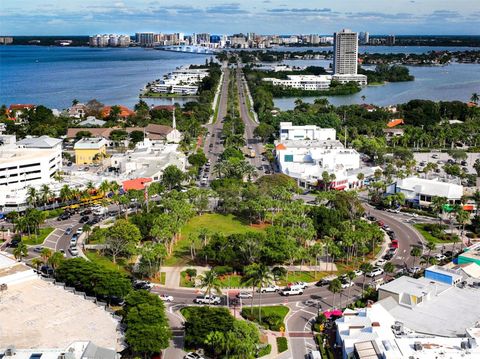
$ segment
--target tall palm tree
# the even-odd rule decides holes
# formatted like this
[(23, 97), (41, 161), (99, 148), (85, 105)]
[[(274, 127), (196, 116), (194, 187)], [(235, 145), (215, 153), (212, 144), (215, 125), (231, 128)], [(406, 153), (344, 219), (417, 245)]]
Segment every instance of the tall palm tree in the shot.
[(387, 275), (390, 275), (394, 273), (395, 269), (395, 265), (391, 262), (386, 262), (383, 268), (383, 269)]
[(23, 260), (21, 259), (28, 255), (28, 250), (27, 246), (24, 242), (20, 242), (17, 247), (13, 250), (13, 254), (15, 258), (19, 261)]
[(271, 271), (267, 265), (254, 263), (245, 268), (245, 273), (246, 283), (250, 284), (253, 288), (252, 292), (251, 311), (253, 316), (253, 300), (255, 288), (259, 288), (259, 312), (258, 316), (259, 318), (259, 322), (261, 322), (261, 308), (262, 288), (272, 283), (273, 279), (273, 275)]
[(43, 248), (40, 253), (40, 255), (44, 262), (47, 262), (49, 258), (50, 258), (52, 254), (52, 250), (48, 248)]
[(66, 203), (72, 200), (72, 192), (71, 188), (67, 185), (65, 184), (60, 190), (60, 198), (63, 203)]
[(59, 252), (54, 252), (50, 257), (48, 260), (48, 263), (54, 270), (63, 262), (64, 258), (63, 254)]
[(340, 280), (337, 278), (335, 278), (329, 283), (328, 290), (332, 292), (333, 294), (333, 300), (332, 307), (335, 308), (335, 301), (336, 293), (340, 292), (342, 288)]
[(106, 180), (105, 180), (100, 184), (99, 188), (99, 192), (104, 196), (109, 192), (111, 187), (110, 183)]
[(28, 187), (27, 192), (27, 196), (26, 200), (29, 205), (33, 208), (35, 208), (36, 207), (38, 203), (38, 199), (39, 195), (37, 190), (33, 187)]
[(478, 103), (480, 99), (479, 95), (476, 93), (472, 93), (472, 95), (470, 99), (471, 101), (472, 102), (476, 104), (478, 104)]
[(418, 247), (413, 247), (411, 250), (410, 255), (414, 258), (412, 267), (415, 267), (416, 261), (416, 259), (422, 255), (422, 250)]
[(373, 266), (371, 263), (365, 262), (360, 265), (360, 269), (362, 270), (363, 274), (362, 293), (365, 289), (365, 287), (366, 277), (367, 273), (372, 271), (373, 270)]
[(50, 200), (53, 194), (50, 188), (47, 184), (45, 184), (41, 186), (40, 191), (40, 198), (43, 204), (46, 206), (46, 205)]
[(198, 277), (200, 280), (200, 287), (201, 289), (206, 288), (205, 290), (205, 294), (210, 296), (212, 291), (212, 290), (218, 294), (221, 294), (221, 287), (220, 280), (219, 280), (217, 272), (213, 269), (209, 271), (207, 271), (203, 274), (199, 275)]
[(34, 267), (35, 265), (36, 270), (39, 271), (40, 266), (44, 263), (42, 259), (37, 257), (38, 258), (33, 258), (31, 262)]
[[(356, 276), (354, 272), (352, 271), (348, 271), (346, 274), (347, 277), (350, 282), (352, 282), (355, 278)], [(353, 286), (349, 286), (348, 291), (348, 296), (350, 299), (351, 287)]]
[(428, 250), (427, 256), (429, 260), (431, 257), (431, 251), (435, 249), (436, 248), (436, 244), (434, 242), (430, 241), (428, 241), (426, 245), (426, 247)]

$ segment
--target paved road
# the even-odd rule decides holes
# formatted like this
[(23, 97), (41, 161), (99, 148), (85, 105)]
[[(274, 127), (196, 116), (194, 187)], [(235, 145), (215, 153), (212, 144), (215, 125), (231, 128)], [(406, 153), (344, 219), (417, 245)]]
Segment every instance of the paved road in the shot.
[(214, 118), (213, 123), (205, 126), (209, 133), (205, 137), (203, 150), (210, 162), (209, 171), (205, 173), (205, 168), (201, 173), (201, 178), (208, 178), (206, 185), (216, 178), (213, 174), (213, 168), (219, 159), (219, 155), (223, 152), (224, 148), (221, 140), (221, 136), (223, 127), (223, 118), (227, 115), (228, 95), (228, 86), (230, 74), (231, 73), (225, 63), (222, 68), (223, 72), (223, 80), (221, 85), (217, 118)]
[(246, 81), (243, 74), (242, 68), (239, 65), (236, 70), (236, 79), (240, 110), (240, 116), (245, 125), (245, 137), (248, 148), (254, 150), (256, 154), (255, 158), (249, 158), (250, 162), (257, 170), (258, 177), (264, 175), (266, 171), (272, 172), (270, 164), (266, 161), (262, 160), (263, 145), (261, 141), (254, 136), (254, 131), (258, 124), (251, 118), (247, 104), (246, 93)]

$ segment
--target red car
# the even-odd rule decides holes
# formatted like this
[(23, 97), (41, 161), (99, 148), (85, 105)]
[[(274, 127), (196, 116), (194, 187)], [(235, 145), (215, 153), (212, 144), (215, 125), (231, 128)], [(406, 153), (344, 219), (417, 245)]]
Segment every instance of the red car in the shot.
[(378, 223), (377, 224), (381, 227), (382, 227), (386, 224), (382, 221), (380, 220), (376, 222)]
[(394, 248), (398, 248), (399, 246), (398, 240), (396, 239), (395, 239), (391, 241), (390, 247)]

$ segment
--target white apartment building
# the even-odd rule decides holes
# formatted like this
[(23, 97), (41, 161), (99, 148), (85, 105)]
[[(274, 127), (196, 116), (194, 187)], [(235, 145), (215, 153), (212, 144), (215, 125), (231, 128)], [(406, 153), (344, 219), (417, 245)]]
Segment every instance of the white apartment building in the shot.
[(329, 128), (321, 128), (315, 125), (295, 126), (290, 122), (282, 122), (280, 125), (280, 141), (291, 140), (311, 140), (328, 141), (336, 138), (336, 133), (335, 129)]
[(358, 54), (358, 37), (357, 33), (352, 31), (349, 29), (343, 29), (339, 32), (334, 33), (334, 55), (333, 68), (334, 74), (346, 74), (355, 75), (357, 74)]
[(376, 167), (361, 167), (360, 155), (356, 150), (347, 148), (342, 143), (336, 139), (336, 133), (335, 129), (320, 128), (316, 126), (294, 126), (289, 122), (281, 122), (279, 139), (276, 143), (276, 159), (281, 172), (297, 180), (299, 185), (306, 188), (319, 186), (324, 172), (335, 176), (330, 184), (332, 188), (339, 190), (361, 187), (364, 183), (356, 178), (360, 172), (367, 178), (373, 175)]
[(158, 93), (188, 95), (196, 95), (198, 91), (198, 85), (203, 79), (209, 75), (208, 69), (199, 69), (179, 68), (164, 77), (166, 78), (157, 82), (156, 82), (150, 86), (150, 91)]
[(0, 147), (0, 211), (7, 212), (14, 210), (22, 209), (26, 202), (26, 195), (28, 187), (39, 187), (44, 184), (48, 184), (52, 181), (52, 177), (62, 168), (62, 140), (53, 138), (46, 136), (26, 138), (17, 142), (14, 135), (1, 135), (0, 139), (3, 143)]
[(287, 79), (265, 78), (263, 80), (271, 83), (275, 86), (281, 86), (281, 87), (298, 89), (307, 90), (326, 90), (330, 88), (331, 81), (332, 77), (329, 75), (287, 75)]
[(359, 84), (361, 86), (365, 86), (368, 84), (368, 80), (366, 75), (358, 74), (335, 74), (332, 76), (332, 80), (335, 81), (339, 82), (343, 84), (350, 82), (355, 82)]
[(126, 47), (130, 46), (131, 40), (129, 35), (105, 34), (101, 35), (89, 36), (89, 46), (94, 47)]

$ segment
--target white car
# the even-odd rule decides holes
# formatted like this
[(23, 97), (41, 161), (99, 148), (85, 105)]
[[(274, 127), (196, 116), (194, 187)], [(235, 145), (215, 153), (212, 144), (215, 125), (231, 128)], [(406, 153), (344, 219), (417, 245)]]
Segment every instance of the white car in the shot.
[(280, 288), (278, 286), (274, 285), (270, 285), (266, 287), (262, 287), (261, 289), (257, 290), (262, 293), (267, 293), (278, 292)]
[(342, 289), (345, 289), (350, 287), (354, 285), (354, 282), (349, 280), (344, 280), (346, 281), (341, 281), (341, 285)]
[(363, 275), (363, 271), (359, 269), (355, 270), (353, 272), (357, 277)]
[(79, 235), (83, 233), (83, 230), (81, 226), (80, 228), (78, 228), (76, 232), (78, 236)]
[(174, 299), (173, 296), (164, 294), (160, 294), (159, 296), (162, 301), (169, 302), (173, 302)]
[(193, 352), (191, 352), (187, 353), (184, 357), (184, 359), (205, 359), (204, 357), (197, 353)]
[(212, 304), (217, 305), (221, 304), (221, 298), (216, 296), (210, 295), (203, 295), (205, 296), (200, 296), (194, 299), (194, 303), (199, 304)]
[(287, 288), (283, 288), (280, 292), (280, 294), (284, 296), (297, 295), (302, 295), (303, 293), (303, 289), (296, 287), (298, 288), (290, 287), (285, 287)]
[(245, 299), (252, 298), (252, 294), (251, 292), (247, 292), (243, 291), (245, 292), (239, 292), (241, 293), (237, 294), (237, 297), (241, 299)]
[(388, 261), (382, 258), (380, 259), (374, 264), (378, 267), (383, 267), (386, 263)]
[(367, 273), (366, 276), (369, 277), (373, 277), (381, 275), (385, 272), (384, 271), (383, 269), (379, 267), (374, 267), (372, 271)]
[(440, 262), (445, 260), (448, 258), (444, 255), (439, 253), (440, 254), (436, 254), (434, 257), (436, 260)]
[(79, 255), (78, 249), (75, 247), (70, 247), (72, 248), (68, 248), (70, 249), (68, 250), (71, 255), (71, 256), (75, 257)]
[(409, 273), (414, 274), (418, 273), (419, 271), (420, 273), (421, 268), (417, 266), (413, 267), (412, 267), (408, 269)]
[(308, 285), (306, 282), (296, 282), (292, 284), (294, 285), (292, 286), (296, 286), (300, 288), (305, 289), (309, 286)]

